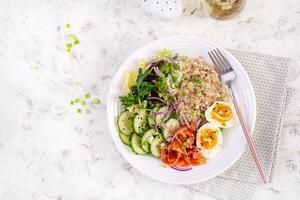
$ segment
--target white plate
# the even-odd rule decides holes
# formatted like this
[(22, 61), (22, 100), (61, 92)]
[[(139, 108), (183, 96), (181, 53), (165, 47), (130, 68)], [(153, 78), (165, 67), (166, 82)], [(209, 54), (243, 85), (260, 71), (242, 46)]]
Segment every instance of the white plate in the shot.
[(148, 156), (139, 156), (135, 154), (125, 145), (121, 141), (118, 135), (118, 131), (116, 125), (116, 117), (122, 108), (118, 98), (122, 93), (124, 79), (124, 75), (127, 70), (137, 68), (139, 60), (152, 58), (160, 52), (165, 47), (170, 49), (174, 52), (177, 52), (181, 55), (188, 55), (192, 57), (196, 57), (200, 56), (204, 58), (206, 62), (211, 63), (208, 54), (212, 49), (219, 48), (226, 56), (236, 72), (237, 77), (233, 84), (236, 96), (252, 132), (254, 128), (256, 116), (256, 101), (253, 88), (247, 74), (241, 65), (228, 51), (217, 45), (199, 38), (193, 37), (187, 37), (175, 36), (160, 39), (152, 42), (135, 51), (120, 67), (115, 76), (111, 84), (107, 101), (107, 119), (111, 135), (119, 151), (130, 164), (144, 174), (159, 181), (176, 184), (185, 184), (198, 183), (209, 179), (219, 175), (232, 166), (240, 157), (244, 151), (246, 143), (241, 127), (238, 125), (224, 133), (223, 140), (224, 138), (222, 149), (217, 156), (204, 165), (196, 167), (189, 171), (182, 172), (169, 168), (163, 167), (162, 162), (158, 159)]

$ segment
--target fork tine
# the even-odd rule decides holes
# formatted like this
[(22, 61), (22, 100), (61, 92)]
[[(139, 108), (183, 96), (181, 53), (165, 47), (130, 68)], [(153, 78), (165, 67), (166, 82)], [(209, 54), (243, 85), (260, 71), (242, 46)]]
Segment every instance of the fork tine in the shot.
[(215, 60), (212, 54), (210, 53), (212, 52), (208, 52), (208, 54), (214, 65), (216, 70), (217, 70), (218, 74), (221, 74), (221, 70), (219, 66), (218, 68), (218, 65)]
[(228, 68), (228, 72), (229, 71), (233, 70), (230, 63), (229, 62), (225, 56), (221, 53), (219, 49), (217, 49), (217, 51), (221, 57), (222, 57), (223, 61), (227, 67)]
[(222, 74), (226, 72), (226, 67), (225, 69), (224, 65), (219, 59), (216, 54), (215, 50), (214, 50), (212, 51), (211, 52), (211, 53), (216, 63), (217, 67), (219, 67), (220, 70)]
[(226, 64), (223, 59), (219, 54), (219, 52), (217, 48), (215, 51), (214, 49), (214, 54), (215, 52), (216, 56), (221, 64), (222, 64), (222, 68), (223, 67), (225, 72), (229, 72), (228, 66)]

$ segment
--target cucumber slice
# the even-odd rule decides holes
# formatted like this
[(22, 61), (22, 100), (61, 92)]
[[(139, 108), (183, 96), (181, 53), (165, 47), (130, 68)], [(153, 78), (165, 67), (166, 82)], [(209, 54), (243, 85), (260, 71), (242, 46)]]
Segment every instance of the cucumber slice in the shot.
[(150, 151), (150, 144), (148, 142), (144, 141), (144, 143), (142, 140), (141, 145), (142, 149), (147, 153), (151, 152)]
[(150, 151), (150, 145), (154, 139), (154, 137), (158, 135), (159, 134), (156, 130), (152, 129), (149, 130), (144, 134), (142, 138), (142, 142), (141, 142), (143, 150), (147, 152), (148, 154)]
[(161, 135), (157, 135), (159, 136), (156, 136), (154, 140), (152, 141), (150, 149), (151, 150), (151, 154), (156, 157), (160, 157), (160, 151), (161, 147), (160, 146), (163, 141), (163, 137)]
[(130, 143), (130, 139), (129, 141), (130, 137), (129, 135), (122, 134), (124, 133), (119, 132), (119, 136), (121, 140), (124, 144), (129, 145)]
[(138, 104), (135, 104), (130, 106), (126, 109), (130, 112), (133, 113), (137, 113), (139, 111), (140, 107)]
[(131, 112), (125, 111), (121, 113), (118, 118), (117, 122), (118, 128), (120, 132), (126, 135), (130, 135), (133, 131), (132, 116)]
[(164, 138), (166, 139), (171, 136), (172, 136), (173, 131), (174, 131), (180, 127), (180, 122), (176, 119), (172, 118), (170, 119), (165, 123), (163, 133)]
[[(156, 115), (155, 115), (150, 112), (148, 118), (148, 123), (150, 127), (154, 127), (156, 122), (155, 123), (156, 117)], [(160, 108), (156, 107), (152, 110), (155, 111), (156, 111)]]
[(155, 117), (154, 119), (150, 116), (148, 118), (148, 123), (150, 127), (154, 127), (155, 125), (155, 119), (154, 121)]
[[(165, 117), (165, 114), (158, 114), (160, 115), (156, 115), (156, 122), (158, 125), (162, 124)], [(168, 108), (165, 106), (161, 107), (158, 111), (159, 112), (166, 112)]]
[(130, 138), (130, 145), (132, 149), (132, 151), (136, 153), (136, 154), (143, 155), (147, 153), (142, 149), (141, 144), (141, 138), (135, 133), (133, 133)]
[(132, 123), (134, 123), (133, 128), (134, 126), (134, 131), (139, 135), (141, 135), (144, 130), (146, 126), (147, 119), (147, 115), (146, 110), (139, 110), (135, 116), (134, 118), (134, 122)]

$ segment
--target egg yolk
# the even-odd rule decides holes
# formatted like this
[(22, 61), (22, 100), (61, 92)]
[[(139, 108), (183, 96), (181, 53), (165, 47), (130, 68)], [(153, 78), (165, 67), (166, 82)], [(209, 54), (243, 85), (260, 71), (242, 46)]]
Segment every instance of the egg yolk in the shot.
[(229, 121), (232, 117), (232, 111), (230, 106), (222, 104), (216, 104), (216, 105), (213, 109), (211, 114), (213, 119), (214, 119), (222, 123)]
[(210, 149), (214, 148), (217, 144), (218, 142), (218, 138), (217, 134), (214, 130), (210, 129), (205, 129), (201, 131), (200, 138), (201, 146), (205, 149)]

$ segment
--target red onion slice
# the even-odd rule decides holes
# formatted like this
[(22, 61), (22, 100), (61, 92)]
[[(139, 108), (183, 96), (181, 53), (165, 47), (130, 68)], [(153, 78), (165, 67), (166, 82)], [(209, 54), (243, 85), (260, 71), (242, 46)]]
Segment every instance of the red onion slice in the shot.
[(172, 86), (174, 82), (173, 83), (173, 79), (171, 75), (169, 73), (168, 78), (170, 86)]
[(171, 142), (173, 138), (174, 137), (170, 136), (166, 138), (167, 143), (168, 142)]
[(170, 116), (173, 110), (173, 108), (171, 108), (167, 114), (166, 113), (165, 119), (168, 119)]
[(201, 121), (201, 118), (199, 118), (196, 122), (196, 129), (198, 129)]
[(175, 64), (178, 62), (174, 59), (168, 56), (163, 56), (162, 58), (170, 63)]
[(184, 121), (182, 116), (180, 114), (180, 117), (179, 117), (181, 125), (184, 125), (185, 123), (185, 121)]
[(185, 116), (184, 115), (183, 113), (182, 115), (181, 115), (186, 125), (190, 128), (190, 126)]
[(176, 106), (176, 108), (175, 112), (179, 112), (180, 110), (180, 104), (179, 102)]
[(192, 170), (192, 167), (181, 167), (175, 166), (171, 166), (171, 168), (175, 169), (173, 170), (182, 171), (187, 171)]
[(163, 103), (167, 103), (161, 98), (157, 97), (150, 97), (147, 99), (153, 100), (157, 100)]
[(158, 67), (154, 67), (154, 70), (157, 75), (162, 78), (166, 76), (160, 71)]
[(160, 112), (158, 111), (150, 111), (155, 115), (159, 115), (164, 114), (164, 115), (168, 113), (170, 111), (167, 110), (165, 111)]
[(175, 103), (171, 103), (175, 111), (177, 110), (177, 105)]
[(175, 96), (177, 94), (177, 90), (175, 89), (171, 89), (170, 87), (169, 92), (171, 96)]

